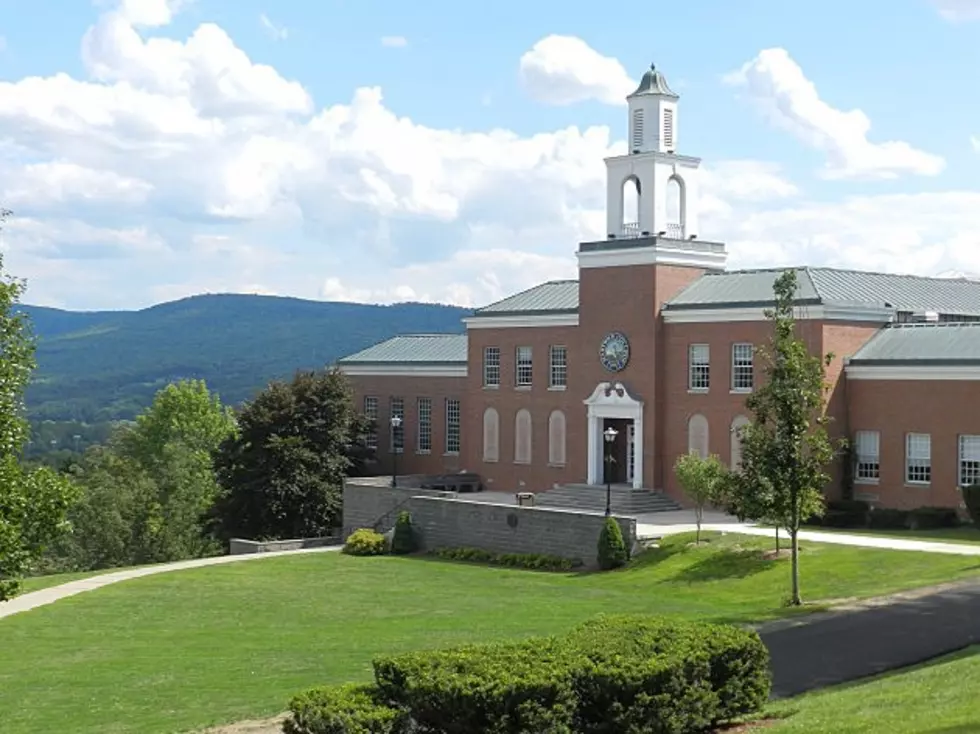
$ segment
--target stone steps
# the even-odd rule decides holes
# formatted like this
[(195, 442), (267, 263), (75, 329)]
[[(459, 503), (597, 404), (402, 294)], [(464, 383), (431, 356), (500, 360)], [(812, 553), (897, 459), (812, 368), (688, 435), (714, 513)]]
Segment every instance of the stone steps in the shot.
[[(574, 484), (561, 486), (535, 494), (535, 506), (562, 508), (594, 512), (604, 512), (606, 503), (606, 487), (601, 485)], [(660, 512), (677, 511), (683, 508), (661, 492), (648, 489), (635, 489), (623, 486), (612, 486), (610, 494), (613, 514), (624, 515), (635, 515)]]

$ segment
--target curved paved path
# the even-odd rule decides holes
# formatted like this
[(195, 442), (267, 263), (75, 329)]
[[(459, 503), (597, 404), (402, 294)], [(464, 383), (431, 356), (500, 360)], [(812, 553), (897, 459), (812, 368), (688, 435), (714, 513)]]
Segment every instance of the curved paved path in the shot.
[(211, 557), (120, 570), (73, 581), (21, 595), (5, 602), (0, 602), (0, 618), (49, 604), (61, 599), (121, 581), (167, 572), (264, 558), (323, 552), (337, 552), (343, 546), (337, 545), (328, 547)]

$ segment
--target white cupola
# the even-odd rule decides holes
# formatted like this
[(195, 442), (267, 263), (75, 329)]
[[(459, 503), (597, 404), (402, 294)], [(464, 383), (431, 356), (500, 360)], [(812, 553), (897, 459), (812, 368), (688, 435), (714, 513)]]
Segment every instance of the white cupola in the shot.
[(664, 75), (652, 64), (644, 74), (636, 90), (628, 96), (628, 154), (606, 159), (607, 173), (607, 234), (609, 239), (655, 237), (677, 240), (693, 240), (698, 236), (698, 179), (700, 159), (676, 154), (678, 138), (678, 95), (671, 90)]

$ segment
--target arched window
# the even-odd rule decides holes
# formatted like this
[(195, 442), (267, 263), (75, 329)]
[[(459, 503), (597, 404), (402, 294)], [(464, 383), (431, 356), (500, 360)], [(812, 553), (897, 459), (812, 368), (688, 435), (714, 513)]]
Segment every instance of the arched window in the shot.
[(749, 419), (742, 415), (738, 415), (733, 420), (731, 426), (731, 450), (730, 448), (731, 458), (730, 465), (733, 470), (737, 470), (741, 467), (742, 451), (741, 428), (749, 424)]
[(497, 410), (489, 406), (484, 412), (483, 421), (483, 458), (484, 462), (497, 462), (499, 459), (499, 416)]
[(684, 238), (685, 212), (685, 195), (684, 184), (681, 178), (675, 174), (668, 179), (666, 189), (666, 206), (667, 236), (680, 239)]
[(559, 410), (554, 410), (549, 417), (549, 464), (555, 466), (564, 466), (566, 462), (566, 422), (564, 413)]
[(639, 213), (640, 185), (639, 180), (630, 175), (622, 184), (622, 234), (626, 236), (639, 236)]
[(522, 409), (517, 412), (515, 419), (515, 440), (514, 459), (515, 463), (527, 464), (531, 463), (532, 447), (532, 424), (530, 412), (526, 409)]
[(688, 430), (688, 449), (689, 453), (696, 453), (702, 458), (707, 458), (709, 450), (709, 430), (707, 418), (700, 414), (695, 414), (689, 419)]

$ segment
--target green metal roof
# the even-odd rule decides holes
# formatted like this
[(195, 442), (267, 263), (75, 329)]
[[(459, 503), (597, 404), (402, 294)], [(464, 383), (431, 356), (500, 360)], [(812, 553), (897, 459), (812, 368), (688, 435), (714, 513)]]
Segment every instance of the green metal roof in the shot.
[(575, 313), (579, 306), (578, 280), (559, 280), (544, 283), (474, 311), (474, 316), (498, 316), (522, 314)]
[(338, 360), (338, 364), (376, 364), (399, 363), (426, 364), (467, 364), (467, 336), (463, 334), (420, 334), (397, 336), (369, 347), (361, 351)]
[[(972, 280), (929, 277), (813, 267), (801, 267), (797, 269), (799, 302), (817, 305), (858, 305), (893, 308), (897, 311), (919, 312), (932, 311), (942, 314), (980, 316), (980, 283)], [(773, 305), (773, 283), (785, 269), (784, 268), (707, 273), (689, 286), (667, 304), (667, 310), (763, 306)]]
[(660, 95), (678, 99), (678, 95), (670, 89), (665, 77), (660, 71), (656, 69), (655, 65), (651, 64), (650, 68), (643, 76), (637, 88), (629, 97), (633, 97), (643, 95)]
[(980, 322), (944, 322), (946, 323), (896, 324), (882, 329), (859, 350), (850, 360), (851, 365), (920, 365), (924, 366), (947, 365), (980, 364)]

